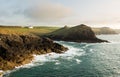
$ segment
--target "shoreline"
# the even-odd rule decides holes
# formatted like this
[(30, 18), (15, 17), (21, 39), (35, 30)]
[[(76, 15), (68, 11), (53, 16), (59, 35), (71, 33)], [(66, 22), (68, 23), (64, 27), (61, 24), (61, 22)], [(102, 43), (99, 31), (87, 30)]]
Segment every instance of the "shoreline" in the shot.
[(0, 77), (3, 77), (4, 73), (3, 75), (4, 71), (0, 70)]
[[(30, 63), (24, 64), (22, 65), (17, 67), (17, 66), (13, 70), (8, 70), (7, 72), (5, 71), (5, 73), (2, 74), (4, 76), (4, 75), (6, 76), (15, 71), (19, 70), (20, 68), (30, 68), (38, 65), (33, 65), (34, 62), (36, 62), (36, 59), (35, 58), (37, 58), (37, 60), (39, 60), (39, 63), (41, 58), (35, 56), (48, 56), (48, 57), (51, 56), (51, 57), (54, 57), (54, 54), (56, 56), (56, 54), (60, 56), (64, 55), (64, 54), (69, 53), (71, 54), (69, 51), (71, 50), (73, 51), (72, 49), (69, 49), (70, 48), (72, 48), (66, 45), (60, 44), (68, 48), (68, 50), (64, 53), (63, 54), (58, 54), (53, 52), (50, 53), (46, 53), (46, 54), (40, 54), (40, 55), (33, 54), (33, 58)], [(76, 61), (77, 63), (80, 63), (80, 61), (77, 58)], [(81, 55), (84, 55), (84, 53), (81, 54)], [(76, 43), (76, 42), (72, 42), (72, 43)], [(73, 53), (73, 55), (76, 55)], [(80, 55), (80, 54), (77, 54), (77, 55)], [(67, 54), (67, 56), (69, 55)], [(44, 58), (42, 58), (44, 60)], [(87, 43), (86, 44), (87, 44)], [(76, 48), (75, 48), (76, 49)], [(38, 62), (38, 61), (37, 61)], [(41, 62), (42, 62), (42, 61)], [(46, 61), (45, 61), (46, 62)], [(43, 65), (43, 64), (42, 64)], [(1, 76), (0, 76), (1, 77)]]
[[(82, 53), (78, 54), (79, 49), (78, 48), (70, 47), (72, 46), (61, 44), (64, 46), (68, 48), (68, 50), (64, 53), (60, 53), (62, 54), (52, 52), (50, 53), (38, 55), (34, 54), (36, 55), (33, 55), (34, 58), (33, 59), (30, 63), (26, 64), (16, 67), (14, 68), (16, 69), (5, 71), (6, 72), (2, 75), (7, 76), (9, 76), (10, 73), (17, 71), (22, 68), (26, 68), (24, 69), (29, 68), (31, 68), (35, 66), (35, 67), (40, 65), (41, 66), (45, 64), (43, 63), (50, 62), (54, 62), (55, 65), (58, 65), (56, 64), (60, 62), (55, 59), (60, 58), (64, 57), (62, 58), (67, 57), (64, 59), (69, 60), (70, 60), (75, 56), (81, 56), (85, 54), (85, 52), (80, 52)], [(81, 63), (80, 62), (79, 60), (75, 58), (75, 62), (77, 63)], [(74, 51), (76, 52), (73, 52)]]
[(11, 70), (18, 66), (19, 66), (30, 63), (33, 59), (34, 55), (33, 57), (34, 53), (36, 55), (40, 55), (49, 53), (53, 52), (58, 53), (62, 53), (68, 50), (68, 49), (69, 48), (65, 47), (64, 46), (54, 42), (54, 41), (48, 38), (44, 38), (36, 36), (22, 35), (12, 35), (0, 34), (0, 55), (1, 53), (0, 58), (0, 70), (6, 71), (7, 70)]
[(21, 68), (30, 68), (34, 66), (36, 66), (32, 64), (34, 63), (38, 60), (35, 59), (37, 55), (38, 56), (49, 56), (53, 54), (53, 53), (56, 54), (58, 53), (50, 52), (52, 53), (42, 54), (39, 55), (33, 54), (33, 56), (32, 60), (29, 60), (30, 62), (17, 66), (14, 67), (16, 68), (9, 70), (4, 70), (6, 71), (0, 70), (0, 77), (3, 77), (5, 75), (10, 74), (10, 73), (20, 69)]
[[(24, 64), (18, 65), (16, 65), (13, 69), (5, 70), (0, 70), (0, 77), (2, 77), (8, 73), (8, 74), (15, 70), (24, 66), (25, 65), (32, 63), (33, 60), (34, 62), (34, 55), (33, 58), (29, 59), (26, 59)], [(26, 60), (28, 60), (27, 62), (26, 64)]]
[[(47, 56), (48, 57), (48, 56), (51, 56), (52, 57), (53, 55), (56, 55), (56, 54), (60, 56), (60, 54), (59, 53), (54, 53), (55, 52), (47, 53), (47, 54), (40, 54), (40, 55), (33, 54), (33, 58), (29, 63), (23, 64), (19, 66), (15, 66), (15, 68), (11, 70), (6, 70), (6, 71), (4, 71), (2, 70), (0, 71), (0, 77), (6, 76), (15, 71), (19, 70), (20, 68), (30, 68), (38, 65), (34, 65), (34, 63), (39, 62), (40, 61), (40, 59), (36, 59), (40, 57), (43, 57), (43, 56), (46, 57)], [(42, 59), (43, 61), (40, 62), (47, 62), (47, 60), (44, 61), (44, 59)], [(67, 51), (66, 51), (67, 52)]]

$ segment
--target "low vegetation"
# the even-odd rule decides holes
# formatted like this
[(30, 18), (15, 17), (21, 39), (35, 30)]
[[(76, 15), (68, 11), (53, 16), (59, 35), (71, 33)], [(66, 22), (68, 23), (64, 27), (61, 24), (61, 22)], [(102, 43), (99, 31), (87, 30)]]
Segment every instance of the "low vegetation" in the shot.
[(7, 27), (0, 26), (0, 33), (3, 34), (12, 34), (23, 35), (36, 34), (38, 35), (39, 33), (39, 35), (51, 32), (55, 30), (59, 29), (59, 27), (35, 27), (32, 29), (25, 27), (11, 27), (7, 26)]
[[(49, 27), (41, 26), (39, 27), (37, 26), (33, 28), (32, 29), (28, 27), (14, 26), (0, 26), (0, 34), (10, 34), (25, 35), (31, 35), (33, 34), (37, 35), (41, 35), (53, 32), (57, 30), (57, 34), (60, 29), (61, 31), (60, 27)], [(119, 29), (117, 30), (106, 27), (101, 27), (103, 28), (92, 28), (92, 29), (96, 35), (103, 34), (115, 34), (120, 33), (120, 30)], [(63, 31), (59, 34), (64, 34), (65, 31)], [(63, 30), (69, 29), (67, 28), (71, 28), (66, 26), (66, 28)]]

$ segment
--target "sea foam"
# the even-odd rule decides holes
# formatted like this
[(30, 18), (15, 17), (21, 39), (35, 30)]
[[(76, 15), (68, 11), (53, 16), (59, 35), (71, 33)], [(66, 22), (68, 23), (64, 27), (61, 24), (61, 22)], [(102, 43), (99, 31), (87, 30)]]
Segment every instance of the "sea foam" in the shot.
[[(74, 58), (77, 56), (81, 56), (85, 54), (85, 52), (83, 52), (83, 50), (79, 48), (75, 48), (75, 47), (64, 44), (61, 45), (65, 45), (63, 46), (68, 47), (69, 50), (64, 53), (60, 54), (55, 53), (51, 53), (40, 55), (34, 55), (33, 54), (34, 58), (29, 64), (22, 65), (17, 67), (16, 66), (14, 70), (10, 71), (6, 71), (5, 74), (9, 75), (9, 73), (19, 70), (21, 68), (30, 68), (36, 66), (44, 65), (45, 62), (55, 62), (55, 65), (57, 65), (61, 64), (58, 58), (65, 59), (69, 61), (73, 60), (74, 59), (78, 65), (81, 61), (81, 60)], [(72, 41), (71, 43), (73, 43)]]

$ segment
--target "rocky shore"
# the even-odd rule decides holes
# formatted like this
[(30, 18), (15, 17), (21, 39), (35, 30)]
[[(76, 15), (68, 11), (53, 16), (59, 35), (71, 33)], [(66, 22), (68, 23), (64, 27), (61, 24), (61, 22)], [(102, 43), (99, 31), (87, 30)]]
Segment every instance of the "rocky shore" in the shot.
[(44, 54), (53, 52), (58, 53), (62, 53), (66, 51), (67, 50), (68, 50), (67, 48), (59, 44), (52, 41), (51, 39), (42, 37), (35, 36), (25, 35), (14, 35), (0, 34), (0, 70), (10, 70), (15, 68), (15, 66), (18, 66), (31, 62), (31, 61), (33, 58), (33, 54)]
[(66, 26), (53, 32), (47, 34), (42, 36), (43, 37), (47, 37), (53, 40), (70, 41), (71, 42), (80, 42), (93, 43), (108, 42), (107, 40), (103, 40), (96, 37), (96, 36), (92, 29), (88, 26), (83, 24), (80, 24), (82, 25), (78, 25), (73, 27), (68, 27)]
[(3, 77), (3, 72), (0, 71), (0, 77)]

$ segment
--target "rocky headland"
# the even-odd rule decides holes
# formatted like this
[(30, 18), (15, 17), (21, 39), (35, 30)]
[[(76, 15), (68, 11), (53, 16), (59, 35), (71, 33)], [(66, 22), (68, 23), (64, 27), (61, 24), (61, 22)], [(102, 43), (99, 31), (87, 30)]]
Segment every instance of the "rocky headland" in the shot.
[(103, 27), (101, 28), (92, 28), (92, 29), (95, 33), (97, 35), (106, 34), (104, 35), (111, 34), (119, 34), (116, 32), (117, 31), (108, 27)]
[(107, 42), (109, 42), (107, 40), (103, 40), (96, 37), (94, 32), (93, 31), (89, 26), (82, 24), (80, 25), (78, 25), (74, 27), (68, 27), (66, 26), (53, 32), (47, 34), (42, 36), (43, 37), (47, 37), (54, 40), (58, 40), (59, 42), (59, 40), (63, 41), (78, 42), (94, 43)]
[(35, 36), (25, 35), (16, 35), (0, 34), (0, 70), (10, 70), (14, 68), (16, 67), (14, 66), (18, 66), (31, 62), (31, 61), (33, 58), (33, 54), (44, 54), (53, 52), (58, 53), (62, 53), (66, 51), (67, 50), (68, 50), (67, 48), (59, 44), (52, 41), (51, 39), (42, 37)]

